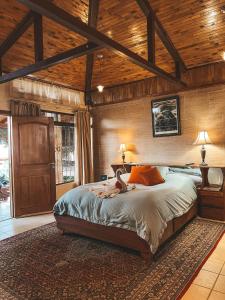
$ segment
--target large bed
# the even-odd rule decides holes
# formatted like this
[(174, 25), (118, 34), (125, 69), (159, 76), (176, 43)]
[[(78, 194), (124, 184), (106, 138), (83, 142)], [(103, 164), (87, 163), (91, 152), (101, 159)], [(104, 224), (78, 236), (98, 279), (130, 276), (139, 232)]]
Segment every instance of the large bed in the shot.
[[(101, 199), (91, 190), (98, 185), (107, 185), (114, 186), (116, 179), (84, 185), (71, 190), (62, 196), (57, 202), (54, 207), (54, 213), (58, 228), (63, 232), (74, 233), (101, 240), (139, 251), (142, 257), (149, 261), (156, 252), (159, 246), (169, 238), (197, 214), (197, 208), (196, 177), (183, 174), (165, 174), (165, 182), (161, 184), (153, 186), (144, 186), (140, 184), (136, 184), (134, 189), (125, 193), (119, 194), (112, 198)], [(130, 174), (123, 174), (122, 178), (126, 183)]]

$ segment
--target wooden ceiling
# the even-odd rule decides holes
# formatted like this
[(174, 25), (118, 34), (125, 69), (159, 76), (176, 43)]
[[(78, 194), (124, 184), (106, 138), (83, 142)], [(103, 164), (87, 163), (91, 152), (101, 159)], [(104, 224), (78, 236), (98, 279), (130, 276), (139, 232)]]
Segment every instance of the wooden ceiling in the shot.
[[(150, 3), (167, 32), (169, 36), (188, 68), (222, 60), (222, 53), (225, 49), (225, 14), (220, 13), (220, 8), (225, 2), (220, 0), (151, 0)], [(147, 55), (147, 42), (146, 19), (135, 0), (101, 0), (99, 10), (97, 29), (146, 59)], [(108, 49), (103, 49), (95, 52), (92, 85), (93, 90), (99, 84), (110, 86), (142, 79), (155, 75), (117, 55)], [(79, 90), (84, 90), (85, 81), (86, 57), (84, 56), (56, 66), (32, 75), (38, 78), (51, 82), (70, 86)], [(87, 40), (44, 17), (43, 21), (44, 35), (44, 57), (46, 58), (77, 46), (84, 44)], [(4, 56), (2, 63), (4, 72), (10, 72), (34, 62), (33, 24), (26, 32)], [(0, 42), (1, 44), (29, 10), (15, 0), (0, 0), (0, 9), (1, 28), (0, 33)], [(55, 4), (87, 23), (88, 17), (88, 0), (52, 0)], [(156, 38), (156, 64), (167, 72), (174, 72), (174, 62), (158, 38)], [(100, 72), (99, 60), (95, 56), (100, 53), (104, 55)]]

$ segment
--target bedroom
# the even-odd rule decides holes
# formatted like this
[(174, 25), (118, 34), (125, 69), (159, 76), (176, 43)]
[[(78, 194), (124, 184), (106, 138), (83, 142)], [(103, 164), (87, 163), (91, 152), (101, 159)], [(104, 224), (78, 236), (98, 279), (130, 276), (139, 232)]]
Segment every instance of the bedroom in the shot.
[[(225, 3), (221, 1), (120, 0), (53, 0), (0, 0), (1, 27), (0, 36), (0, 120), (8, 120), (7, 162), (10, 167), (9, 180), (1, 185), (0, 203), (10, 203), (10, 219), (0, 222), (0, 299), (225, 299), (225, 192), (224, 188), (225, 160), (225, 101), (225, 43), (224, 39)], [(0, 169), (3, 161), (2, 150), (0, 156)], [(1, 135), (0, 145), (5, 143)]]

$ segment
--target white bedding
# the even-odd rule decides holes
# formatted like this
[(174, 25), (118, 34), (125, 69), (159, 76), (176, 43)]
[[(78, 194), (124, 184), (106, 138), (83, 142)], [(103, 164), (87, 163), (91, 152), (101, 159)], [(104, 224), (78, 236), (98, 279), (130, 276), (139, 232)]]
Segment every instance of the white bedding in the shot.
[[(93, 193), (89, 191), (91, 186), (96, 184), (89, 184), (75, 188), (65, 194), (59, 199), (55, 205), (54, 210), (55, 214), (72, 216), (92, 222), (108, 226), (113, 226), (131, 230), (136, 232), (140, 237), (144, 239), (149, 243), (152, 253), (155, 253), (158, 247), (160, 239), (169, 221), (176, 217), (180, 216), (188, 211), (193, 204), (197, 197), (195, 184), (192, 176), (180, 174), (168, 174), (165, 178), (165, 183), (154, 186), (144, 186), (136, 183), (136, 189), (126, 193), (120, 194), (112, 198), (106, 199), (100, 199)], [(130, 174), (125, 174), (121, 176), (126, 181)], [(114, 183), (117, 179), (110, 179), (110, 184)]]

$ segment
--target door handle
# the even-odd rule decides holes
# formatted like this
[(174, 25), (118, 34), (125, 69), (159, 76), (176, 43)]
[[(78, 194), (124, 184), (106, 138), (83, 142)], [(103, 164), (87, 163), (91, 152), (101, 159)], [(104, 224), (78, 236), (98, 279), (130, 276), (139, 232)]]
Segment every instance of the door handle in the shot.
[(53, 168), (55, 168), (55, 163), (49, 163), (49, 165)]

